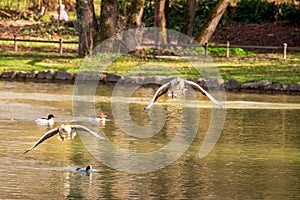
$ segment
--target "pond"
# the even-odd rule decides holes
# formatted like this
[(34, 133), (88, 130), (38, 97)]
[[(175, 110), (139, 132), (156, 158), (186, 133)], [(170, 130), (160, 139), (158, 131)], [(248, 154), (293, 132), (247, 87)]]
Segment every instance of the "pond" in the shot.
[[(0, 84), (0, 146), (0, 174), (1, 178), (0, 199), (273, 199), (300, 199), (300, 96), (230, 93), (226, 93), (226, 115), (221, 134), (210, 152), (203, 159), (198, 156), (209, 126), (213, 109), (205, 97), (199, 96), (200, 105), (191, 100), (189, 109), (199, 111), (198, 121), (192, 118), (184, 118), (184, 111), (176, 101), (170, 101), (165, 97), (159, 100), (151, 112), (143, 113), (143, 109), (154, 93), (156, 88), (140, 88), (129, 100), (129, 114), (113, 108), (112, 97), (114, 85), (99, 85), (91, 102), (85, 103), (94, 112), (80, 115), (72, 115), (76, 106), (72, 103), (74, 86), (69, 84), (7, 82), (3, 80)], [(164, 164), (156, 169), (143, 172), (136, 171), (135, 164), (130, 162), (135, 153), (149, 153), (159, 150), (172, 141), (180, 130), (187, 135), (193, 131), (197, 127), (195, 135), (190, 138), (178, 138), (182, 143), (187, 142), (187, 148), (172, 161), (166, 164), (161, 161), (162, 157), (145, 164), (145, 169), (149, 165)], [(78, 132), (80, 137), (62, 142), (54, 137), (47, 140), (26, 154), (22, 154), (47, 131), (60, 125), (60, 124), (79, 123), (90, 127), (107, 137), (109, 141), (101, 141), (83, 132)], [(143, 138), (136, 137), (133, 130), (130, 135), (129, 130), (147, 127), (145, 130), (157, 129), (157, 126), (151, 126), (151, 119), (160, 128), (152, 135), (147, 135)], [(39, 117), (45, 117), (50, 113), (54, 114), (56, 122), (53, 127), (37, 125), (34, 120)], [(123, 157), (115, 152), (98, 153), (107, 147), (107, 143), (129, 152), (134, 152), (128, 157)], [(90, 119), (98, 112), (106, 113), (108, 119), (104, 124)], [(84, 167), (91, 165), (95, 170), (90, 173), (78, 173), (76, 167)], [(122, 170), (122, 166), (128, 166), (127, 170)], [(114, 108), (123, 108), (117, 105), (119, 101)], [(168, 157), (167, 153), (162, 155)]]

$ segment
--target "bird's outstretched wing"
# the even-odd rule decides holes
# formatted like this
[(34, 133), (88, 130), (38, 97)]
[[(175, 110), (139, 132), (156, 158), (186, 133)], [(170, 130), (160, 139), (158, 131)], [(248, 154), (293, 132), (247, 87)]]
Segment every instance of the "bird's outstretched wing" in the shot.
[(184, 81), (185, 83), (196, 87), (202, 94), (206, 96), (215, 104), (219, 106), (219, 108), (223, 108), (223, 106), (212, 96), (207, 92), (199, 85), (198, 84), (191, 81), (185, 80)]
[(167, 92), (170, 86), (171, 82), (169, 82), (165, 84), (160, 87), (156, 92), (150, 101), (144, 109), (143, 111), (146, 112), (158, 98)]
[(86, 131), (90, 133), (96, 137), (103, 140), (107, 140), (108, 139), (103, 136), (91, 130), (84, 126), (80, 125), (71, 125), (69, 126), (73, 129)]
[(41, 143), (46, 140), (53, 136), (59, 132), (59, 128), (55, 128), (55, 129), (50, 130), (43, 135), (33, 146), (25, 151), (24, 154), (32, 150), (33, 149)]

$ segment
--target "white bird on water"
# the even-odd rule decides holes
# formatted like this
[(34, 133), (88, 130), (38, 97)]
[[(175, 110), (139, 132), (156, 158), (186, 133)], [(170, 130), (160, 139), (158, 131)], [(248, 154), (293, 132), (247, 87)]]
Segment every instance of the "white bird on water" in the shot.
[(89, 172), (93, 171), (93, 169), (91, 165), (86, 166), (88, 167), (82, 168), (77, 168), (76, 171), (79, 172), (85, 172), (89, 173)]
[(176, 92), (179, 91), (181, 95), (184, 95), (184, 93), (187, 89), (187, 87), (188, 85), (193, 86), (198, 90), (204, 95), (208, 97), (212, 102), (221, 108), (223, 108), (223, 106), (212, 96), (207, 92), (199, 85), (191, 81), (189, 81), (178, 77), (173, 79), (172, 79), (167, 83), (161, 86), (156, 92), (153, 97), (144, 109), (143, 111), (145, 112), (149, 109), (150, 109), (152, 105), (159, 97), (168, 92), (169, 92), (168, 96), (171, 96), (172, 100), (175, 96), (177, 96)]
[(54, 120), (55, 116), (53, 114), (49, 114), (47, 118), (39, 118), (34, 121), (39, 125), (48, 125), (52, 126), (54, 124)]
[(84, 126), (78, 125), (64, 125), (64, 124), (55, 129), (50, 130), (43, 135), (33, 146), (25, 151), (24, 154), (32, 150), (40, 144), (46, 140), (50, 138), (58, 133), (59, 135), (59, 139), (63, 141), (66, 139), (73, 140), (76, 135), (76, 133), (72, 131), (75, 130), (82, 130), (90, 133), (96, 137), (103, 140), (107, 140), (106, 138), (96, 133)]

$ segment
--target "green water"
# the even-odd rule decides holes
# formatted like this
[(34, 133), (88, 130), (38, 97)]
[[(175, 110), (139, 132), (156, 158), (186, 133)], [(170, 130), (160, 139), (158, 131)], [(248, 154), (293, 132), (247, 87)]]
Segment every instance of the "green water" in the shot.
[[(64, 123), (75, 123), (84, 121), (84, 118), (76, 119), (72, 113), (73, 109), (72, 104), (73, 86), (60, 84), (30, 83), (0, 82), (0, 156), (0, 174), (1, 178), (0, 193), (0, 199), (217, 199), (300, 199), (300, 100), (299, 96), (244, 94), (227, 93), (225, 125), (216, 144), (210, 153), (205, 158), (199, 159), (199, 152), (207, 131), (209, 122), (211, 118), (211, 109), (206, 99), (199, 96), (202, 103), (191, 108), (199, 110), (199, 124), (191, 124), (182, 128), (188, 133), (193, 126), (198, 125), (197, 133), (188, 149), (171, 164), (160, 169), (144, 173), (132, 173), (118, 170), (106, 165), (90, 152), (88, 147), (82, 140), (85, 136), (76, 137), (74, 141), (67, 141), (61, 142), (54, 137), (46, 141), (30, 152), (24, 155), (24, 150), (28, 148), (48, 130)], [(94, 121), (85, 120), (85, 124), (95, 127), (108, 138), (110, 143), (125, 150), (135, 152), (151, 152), (163, 147), (174, 138), (180, 127), (181, 111), (175, 102), (163, 98), (156, 103), (162, 106), (166, 116), (163, 128), (152, 138), (138, 138), (128, 135), (116, 121), (112, 109), (111, 96), (114, 85), (99, 85), (93, 103), (95, 112), (104, 112), (109, 118), (104, 125)], [(129, 109), (131, 118), (120, 116), (126, 122), (132, 121), (140, 126), (145, 126), (151, 122), (150, 114), (141, 112), (147, 102), (156, 91), (152, 88), (141, 88), (130, 100)], [(47, 116), (50, 112), (57, 116), (54, 127), (40, 126), (34, 123), (35, 118)], [(90, 165), (97, 171), (89, 174), (77, 173), (75, 168)], [(131, 165), (126, 158), (116, 156), (112, 158), (119, 164)], [(99, 145), (99, 152), (103, 146), (102, 141)]]

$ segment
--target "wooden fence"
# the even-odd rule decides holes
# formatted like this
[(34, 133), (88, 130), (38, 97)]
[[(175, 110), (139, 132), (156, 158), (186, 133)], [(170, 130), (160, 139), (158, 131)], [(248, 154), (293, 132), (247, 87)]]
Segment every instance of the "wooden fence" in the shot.
[[(288, 49), (292, 51), (299, 51), (300, 53), (300, 47), (288, 47), (287, 43), (283, 43), (283, 45), (281, 46), (263, 46), (245, 45), (230, 45), (230, 42), (228, 41), (225, 46), (209, 46), (208, 42), (207, 44), (206, 42), (204, 46), (204, 55), (207, 56), (208, 56), (209, 48), (225, 48), (226, 50), (226, 58), (229, 58), (230, 56), (230, 48), (234, 48), (251, 49), (257, 49), (276, 50), (280, 50), (282, 51), (283, 59), (286, 59), (287, 57), (287, 51)], [(143, 46), (154, 47), (156, 47), (157, 49), (158, 46), (163, 47), (174, 46), (174, 47), (178, 46), (183, 47), (199, 47), (199, 45), (192, 45), (188, 44), (182, 45), (177, 45), (169, 44), (165, 45), (159, 44), (161, 45), (149, 44), (143, 44)]]
[(59, 44), (59, 53), (62, 54), (63, 54), (63, 44), (78, 44), (78, 42), (72, 41), (65, 41), (62, 39), (61, 38), (57, 41), (41, 40), (36, 40), (22, 39), (18, 39), (16, 34), (15, 36), (14, 34), (14, 38), (13, 39), (9, 38), (0, 38), (0, 42), (1, 40), (4, 41), (13, 41), (14, 43), (14, 51), (17, 52), (18, 50), (18, 42), (25, 42), (42, 43), (54, 43)]
[[(261, 46), (241, 45), (230, 45), (230, 42), (226, 42), (226, 46), (209, 46), (207, 42), (204, 46), (203, 46), (205, 50), (204, 55), (207, 56), (208, 54), (208, 49), (211, 48), (225, 48), (226, 50), (226, 58), (230, 58), (230, 48), (234, 48), (255, 49), (263, 49), (280, 50), (282, 51), (282, 55), (283, 59), (287, 59), (287, 49), (291, 50), (292, 51), (300, 51), (300, 47), (288, 47), (288, 43), (283, 43), (283, 45), (281, 46)], [(14, 51), (17, 52), (18, 50), (18, 42), (25, 42), (46, 43), (55, 43), (59, 44), (59, 53), (63, 55), (63, 44), (78, 44), (78, 42), (72, 41), (63, 41), (63, 39), (59, 39), (58, 41), (40, 40), (36, 40), (20, 39), (19, 40), (15, 34), (13, 39), (9, 38), (0, 38), (0, 41), (13, 41), (14, 43)], [(192, 47), (200, 47), (197, 45), (192, 45), (188, 44), (184, 45), (172, 45), (174, 44), (162, 45), (160, 43), (159, 47), (174, 46), (178, 46), (183, 47), (181, 46)], [(157, 45), (153, 44), (144, 44), (141, 46), (145, 46), (158, 47)]]

